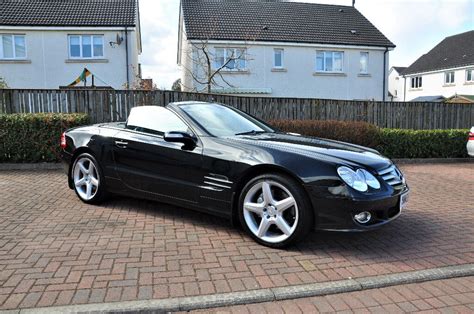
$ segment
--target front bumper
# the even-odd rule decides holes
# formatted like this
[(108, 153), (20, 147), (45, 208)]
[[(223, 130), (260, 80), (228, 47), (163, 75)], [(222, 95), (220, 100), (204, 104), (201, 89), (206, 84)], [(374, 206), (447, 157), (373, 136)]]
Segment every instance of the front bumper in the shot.
[[(408, 193), (409, 189), (406, 185), (401, 189), (389, 194), (381, 197), (374, 196), (363, 199), (354, 198), (350, 195), (342, 196), (326, 195), (326, 197), (318, 197), (316, 193), (310, 193), (310, 197), (315, 211), (315, 229), (320, 230), (343, 231), (365, 231), (375, 229), (392, 221), (398, 217), (401, 213), (400, 199), (402, 194)], [(365, 211), (370, 213), (372, 217), (369, 222), (363, 224), (356, 221), (353, 217), (357, 214)]]

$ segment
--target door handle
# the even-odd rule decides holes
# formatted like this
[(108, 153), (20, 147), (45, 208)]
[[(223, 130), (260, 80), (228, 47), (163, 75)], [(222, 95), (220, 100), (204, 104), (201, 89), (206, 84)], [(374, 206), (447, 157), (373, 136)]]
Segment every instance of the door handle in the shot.
[(121, 148), (126, 148), (128, 144), (128, 142), (120, 140), (116, 140), (115, 143), (115, 145)]

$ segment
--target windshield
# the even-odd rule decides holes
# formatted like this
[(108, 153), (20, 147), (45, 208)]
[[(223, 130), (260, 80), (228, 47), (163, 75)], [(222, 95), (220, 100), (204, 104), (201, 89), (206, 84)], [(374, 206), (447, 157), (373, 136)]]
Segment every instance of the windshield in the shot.
[(256, 134), (268, 132), (275, 132), (272, 128), (244, 113), (239, 111), (219, 104), (203, 103), (180, 105), (180, 108), (192, 119), (210, 134), (219, 137), (239, 135), (250, 134)]

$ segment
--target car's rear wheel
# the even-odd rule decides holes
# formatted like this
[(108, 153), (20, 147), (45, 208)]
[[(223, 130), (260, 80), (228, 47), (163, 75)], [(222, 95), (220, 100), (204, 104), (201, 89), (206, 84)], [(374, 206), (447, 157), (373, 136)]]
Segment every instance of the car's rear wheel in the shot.
[(97, 203), (103, 200), (105, 196), (105, 183), (99, 166), (95, 158), (91, 154), (83, 153), (76, 158), (72, 168), (71, 175), (75, 192), (81, 200), (87, 203)]
[(309, 201), (304, 191), (299, 183), (292, 179), (286, 176), (274, 174), (269, 174), (256, 177), (248, 182), (241, 192), (239, 203), (239, 216), (241, 223), (246, 230), (257, 242), (270, 247), (284, 247), (304, 237), (310, 230), (313, 225), (313, 212)]

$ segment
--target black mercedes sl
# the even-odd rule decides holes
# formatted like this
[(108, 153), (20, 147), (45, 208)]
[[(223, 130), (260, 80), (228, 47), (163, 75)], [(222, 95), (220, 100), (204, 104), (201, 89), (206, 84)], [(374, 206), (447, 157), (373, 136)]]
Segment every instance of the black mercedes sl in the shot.
[(221, 104), (201, 102), (177, 102), (165, 106), (140, 106), (132, 109), (126, 122), (106, 123), (70, 129), (61, 135), (62, 157), (68, 177), (69, 186), (85, 203), (98, 203), (109, 195), (117, 194), (160, 201), (228, 218), (234, 223), (240, 223), (250, 236), (263, 245), (274, 247), (283, 247), (305, 237), (310, 230), (364, 231), (379, 227), (397, 218), (407, 202), (409, 189), (402, 173), (393, 163), (375, 150), (347, 143), (280, 132), (262, 121), (232, 107)]

